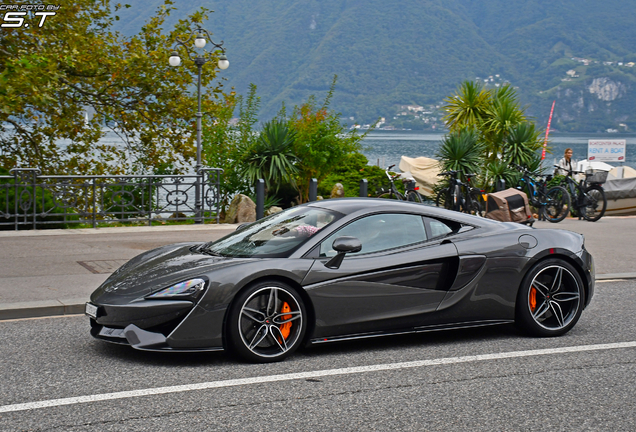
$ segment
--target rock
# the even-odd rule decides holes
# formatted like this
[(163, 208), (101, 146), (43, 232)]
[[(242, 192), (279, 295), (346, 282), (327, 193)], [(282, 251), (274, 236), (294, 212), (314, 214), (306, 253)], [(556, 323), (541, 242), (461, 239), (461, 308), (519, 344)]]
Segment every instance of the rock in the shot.
[(275, 206), (271, 206), (270, 208), (265, 211), (264, 215), (267, 216), (280, 212), (283, 210), (281, 207)]
[(187, 218), (187, 217), (184, 213), (180, 212), (174, 212), (167, 218), (170, 219), (175, 219), (186, 220)]
[(336, 183), (332, 189), (331, 193), (330, 198), (343, 198), (344, 196), (344, 188), (342, 184), (340, 183)]
[(254, 222), (256, 219), (256, 205), (247, 195), (239, 194), (234, 197), (227, 210), (224, 222), (227, 223), (237, 223)]

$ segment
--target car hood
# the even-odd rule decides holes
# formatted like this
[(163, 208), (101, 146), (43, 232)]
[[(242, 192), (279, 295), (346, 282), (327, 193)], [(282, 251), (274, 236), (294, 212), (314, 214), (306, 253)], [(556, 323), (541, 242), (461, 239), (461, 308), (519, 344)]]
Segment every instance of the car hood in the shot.
[(211, 270), (253, 260), (249, 258), (231, 258), (212, 256), (196, 252), (197, 247), (203, 243), (179, 243), (158, 248), (144, 253), (134, 258), (114, 272), (91, 296), (92, 301), (105, 301), (117, 297), (138, 298), (180, 282), (203, 275)]

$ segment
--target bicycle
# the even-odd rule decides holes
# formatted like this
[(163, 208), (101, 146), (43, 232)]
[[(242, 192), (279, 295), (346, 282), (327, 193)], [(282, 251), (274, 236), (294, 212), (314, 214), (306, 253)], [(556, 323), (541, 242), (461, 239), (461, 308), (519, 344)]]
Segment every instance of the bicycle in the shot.
[(415, 202), (421, 203), (423, 202), (421, 196), (418, 191), (419, 187), (415, 186), (415, 180), (407, 178), (401, 178), (405, 188), (404, 194), (400, 193), (395, 186), (395, 179), (400, 178), (400, 174), (391, 175), (390, 170), (395, 164), (386, 168), (385, 172), (389, 180), (390, 184), (388, 192), (382, 188), (377, 198), (384, 198)]
[(472, 177), (476, 176), (476, 174), (464, 174), (467, 180), (464, 184), (459, 178), (460, 171), (450, 170), (452, 171), (443, 172), (437, 175), (449, 177), (449, 186), (439, 191), (436, 197), (435, 205), (439, 207), (443, 207), (450, 210), (460, 211), (465, 213), (483, 216), (483, 206), (482, 204), (484, 191), (471, 185), (470, 182)]
[(534, 175), (524, 167), (519, 165), (515, 165), (517, 169), (522, 172), (521, 183), (517, 188), (522, 191), (526, 189), (530, 205), (538, 209), (539, 218), (555, 223), (562, 221), (569, 213), (570, 200), (567, 190), (560, 186), (555, 186), (547, 190), (547, 182), (552, 178), (552, 174), (542, 175)]
[[(607, 172), (602, 171), (597, 173), (577, 171), (561, 168), (568, 172), (560, 184), (569, 192), (571, 201), (572, 213), (580, 219), (582, 218), (592, 222), (598, 221), (604, 215), (607, 206), (607, 202), (604, 191), (601, 185), (607, 179)], [(585, 174), (585, 179), (581, 179), (578, 183), (571, 177), (574, 174)], [(555, 168), (560, 167), (555, 164)]]

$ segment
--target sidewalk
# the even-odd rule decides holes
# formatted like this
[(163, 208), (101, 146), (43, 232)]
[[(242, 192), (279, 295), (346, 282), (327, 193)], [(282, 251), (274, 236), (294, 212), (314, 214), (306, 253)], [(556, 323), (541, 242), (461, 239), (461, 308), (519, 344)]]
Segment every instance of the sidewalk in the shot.
[[(58, 230), (16, 231), (0, 231), (0, 320), (83, 313), (84, 305), (93, 291), (118, 267), (141, 252), (167, 244), (189, 241), (208, 241), (217, 239), (234, 231), (237, 225), (187, 225)], [(536, 222), (534, 226), (539, 229), (552, 228), (571, 230), (585, 235), (587, 248), (595, 258), (597, 280), (636, 278), (636, 217), (606, 217), (594, 223), (572, 219), (567, 219), (557, 224), (546, 222)]]
[(116, 269), (130, 259), (144, 251), (168, 244), (191, 241), (212, 241), (233, 232), (238, 225), (229, 224), (179, 225), (152, 227), (131, 227), (55, 230), (0, 231), (0, 320), (33, 317), (82, 313), (91, 293)]

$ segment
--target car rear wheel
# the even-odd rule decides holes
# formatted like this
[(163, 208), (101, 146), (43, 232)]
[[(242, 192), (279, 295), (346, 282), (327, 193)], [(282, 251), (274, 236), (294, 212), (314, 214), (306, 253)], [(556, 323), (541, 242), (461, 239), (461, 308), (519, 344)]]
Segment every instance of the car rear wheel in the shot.
[(282, 360), (294, 352), (302, 342), (306, 328), (306, 313), (302, 300), (295, 290), (283, 283), (276, 281), (269, 281), (256, 284), (239, 294), (231, 306), (228, 318), (228, 341), (232, 351), (245, 360), (256, 362), (272, 362)]
[(574, 326), (580, 317), (585, 301), (585, 293), (582, 280), (578, 273), (568, 262), (558, 259), (549, 259), (539, 263), (532, 268), (524, 278), (517, 297), (516, 312), (516, 323), (523, 331), (536, 336), (558, 336), (566, 333)]

